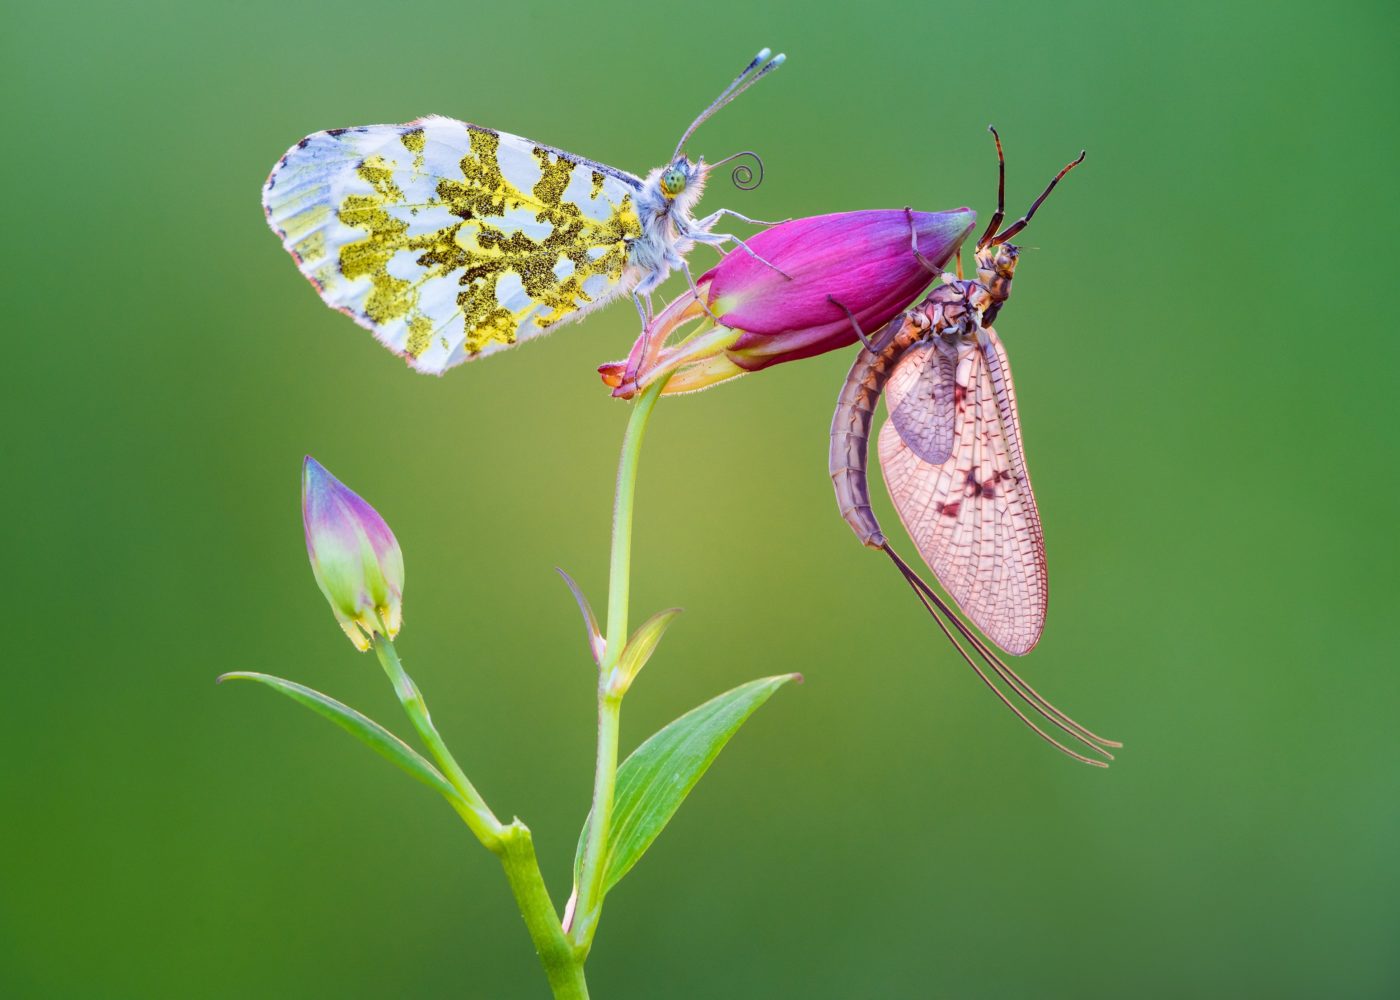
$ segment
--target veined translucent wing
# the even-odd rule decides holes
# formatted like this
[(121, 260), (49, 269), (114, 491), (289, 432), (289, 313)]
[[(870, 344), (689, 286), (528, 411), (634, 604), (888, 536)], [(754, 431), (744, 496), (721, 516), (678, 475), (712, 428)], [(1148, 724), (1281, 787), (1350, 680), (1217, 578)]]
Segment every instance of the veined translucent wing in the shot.
[(282, 157), (262, 190), (268, 222), (326, 303), (350, 316), (419, 372), (436, 373), (539, 335), (630, 290), (639, 278), (628, 259), (628, 243), (642, 234), (635, 200), (643, 182), (633, 175), (522, 138), (447, 118), (429, 117), (411, 123), (330, 130), (306, 137)]
[(883, 476), (900, 518), (924, 559), (957, 605), (997, 645), (1016, 656), (1030, 651), (1041, 637), (1047, 609), (1047, 574), (1041, 525), (1025, 464), (1012, 380), (1004, 349), (992, 328), (980, 331), (977, 343), (957, 347), (955, 359), (946, 354), (938, 364), (913, 351), (902, 361), (886, 387), (888, 405), (893, 415), (917, 392), (934, 400), (951, 399), (951, 451), (942, 463), (927, 462), (901, 435), (900, 425), (892, 418), (882, 427), (878, 442)]
[(911, 347), (892, 374), (884, 389), (890, 420), (904, 443), (924, 462), (936, 465), (944, 463), (952, 453), (954, 437), (954, 357), (933, 340)]

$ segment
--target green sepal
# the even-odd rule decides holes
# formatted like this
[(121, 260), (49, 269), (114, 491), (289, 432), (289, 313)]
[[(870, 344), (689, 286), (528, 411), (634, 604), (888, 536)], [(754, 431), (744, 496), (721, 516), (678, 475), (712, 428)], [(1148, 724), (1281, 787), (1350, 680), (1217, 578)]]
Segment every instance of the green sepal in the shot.
[(669, 626), (681, 612), (681, 608), (670, 608), (655, 614), (640, 626), (626, 644), (609, 683), (609, 693), (620, 698), (630, 687), (636, 676), (649, 660)]
[(275, 676), (253, 672), (230, 672), (216, 679), (221, 683), (226, 680), (251, 680), (272, 688), (307, 707), (356, 737), (371, 749), (417, 780), (438, 792), (451, 801), (459, 800), (459, 794), (437, 769), (409, 746), (383, 726), (337, 700), (303, 685)]
[[(603, 861), (605, 874), (601, 892), (605, 895), (643, 855), (738, 728), (784, 683), (802, 678), (800, 674), (784, 674), (751, 681), (713, 698), (665, 726), (637, 748), (618, 768), (615, 787), (613, 814)], [(580, 881), (583, 851), (589, 831), (586, 821), (575, 854), (575, 882)]]

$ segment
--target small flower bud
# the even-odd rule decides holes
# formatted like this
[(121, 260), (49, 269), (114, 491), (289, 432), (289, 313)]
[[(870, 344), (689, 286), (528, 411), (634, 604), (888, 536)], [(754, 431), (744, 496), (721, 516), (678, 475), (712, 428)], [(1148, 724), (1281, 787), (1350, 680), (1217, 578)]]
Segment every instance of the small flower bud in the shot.
[(402, 626), (403, 557), (395, 536), (380, 515), (367, 503), (308, 455), (303, 464), (302, 502), (306, 544), (315, 579), (339, 623), (356, 648), (364, 652), (377, 632), (393, 638)]

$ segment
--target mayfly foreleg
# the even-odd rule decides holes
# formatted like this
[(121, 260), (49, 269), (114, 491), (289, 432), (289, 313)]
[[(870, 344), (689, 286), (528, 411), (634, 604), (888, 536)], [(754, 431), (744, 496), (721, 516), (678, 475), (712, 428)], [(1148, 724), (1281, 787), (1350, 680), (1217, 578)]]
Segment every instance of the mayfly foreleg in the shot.
[[(910, 232), (911, 249), (915, 258), (922, 267), (932, 275), (938, 276), (943, 273), (941, 268), (937, 267), (920, 251), (917, 241), (917, 232), (911, 207), (907, 206), (904, 209)], [(960, 263), (961, 245), (959, 244), (958, 252), (959, 256), (959, 277), (961, 277), (961, 267)]]
[[(1005, 168), (1003, 151), (999, 136), (993, 125), (989, 125), (988, 129), (994, 137), (998, 157), (999, 175), (997, 208), (990, 220), (987, 228), (977, 242), (976, 246), (979, 250), (988, 244), (996, 234), (1005, 216), (1004, 207)], [(958, 275), (961, 279), (961, 268)]]
[(846, 315), (864, 348), (873, 355), (876, 351), (873, 343), (865, 333), (851, 310), (837, 299), (828, 294), (827, 297), (828, 301), (840, 308)]
[(1072, 169), (1084, 160), (1087, 151), (1081, 150), (1080, 155), (1060, 170), (1041, 194), (1032, 204), (1030, 208), (1024, 216), (1005, 230), (990, 239), (988, 245), (995, 246), (1005, 243), (1027, 226), (1036, 211), (1049, 195), (1061, 179)]

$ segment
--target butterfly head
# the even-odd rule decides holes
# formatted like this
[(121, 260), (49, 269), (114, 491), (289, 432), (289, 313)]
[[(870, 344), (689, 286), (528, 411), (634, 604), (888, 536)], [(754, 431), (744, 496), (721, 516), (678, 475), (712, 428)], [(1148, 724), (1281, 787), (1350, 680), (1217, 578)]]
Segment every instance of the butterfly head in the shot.
[(683, 154), (662, 172), (659, 181), (660, 190), (662, 194), (668, 201), (672, 201), (685, 192), (697, 170), (698, 165), (692, 165), (686, 156)]

